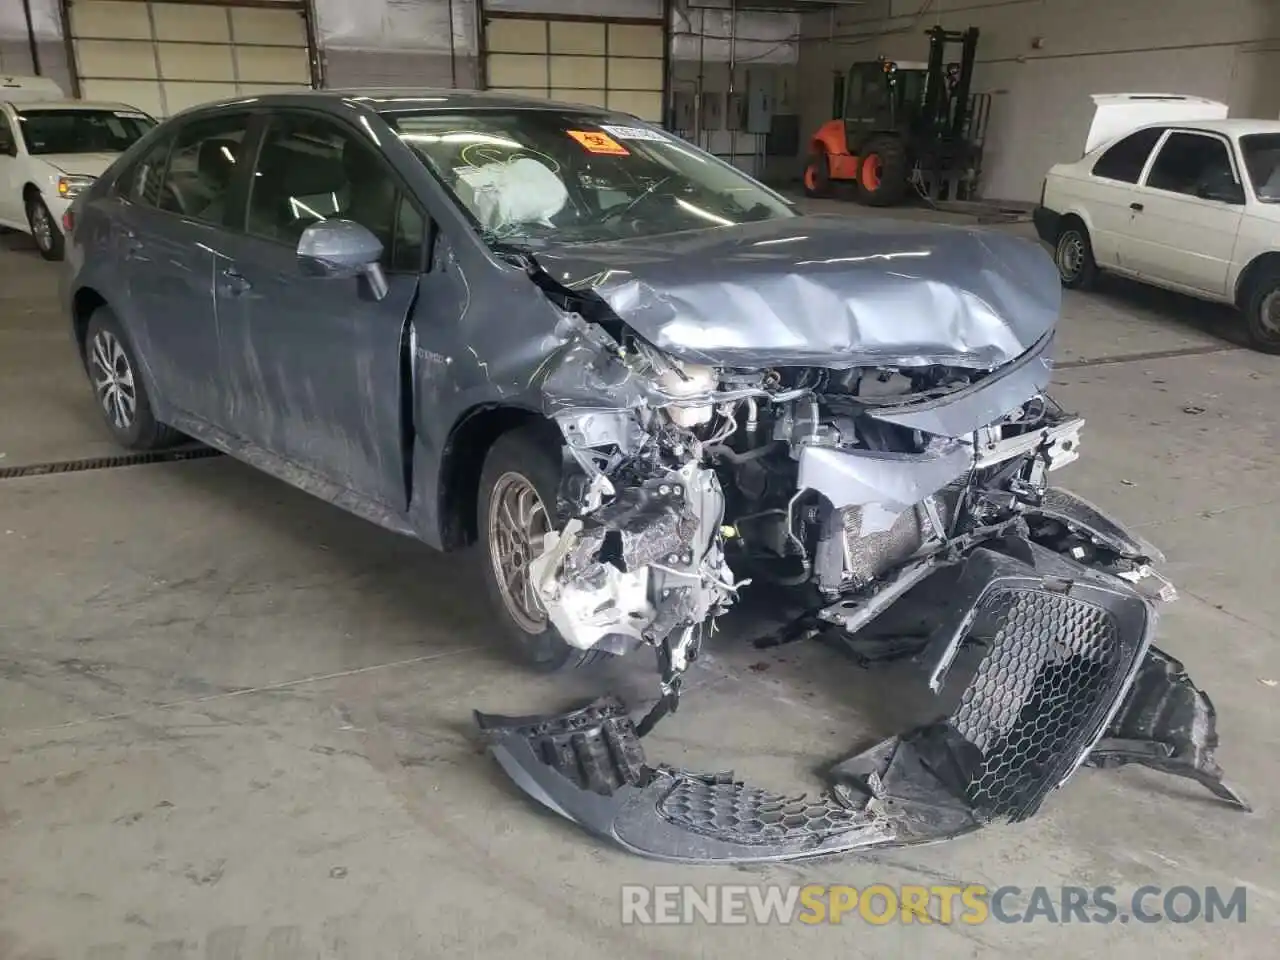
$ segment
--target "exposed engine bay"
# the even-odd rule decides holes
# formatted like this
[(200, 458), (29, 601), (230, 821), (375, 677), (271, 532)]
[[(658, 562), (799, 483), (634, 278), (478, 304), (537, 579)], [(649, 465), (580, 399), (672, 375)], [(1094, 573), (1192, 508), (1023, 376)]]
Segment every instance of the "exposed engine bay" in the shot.
[[(1050, 484), (1051, 473), (1078, 458), (1083, 422), (1047, 397), (1052, 331), (1013, 362), (993, 369), (977, 364), (714, 367), (676, 359), (620, 323), (596, 322), (566, 310), (560, 332), (565, 344), (538, 371), (547, 414), (564, 434), (566, 460), (559, 507), (564, 524), (530, 563), (536, 595), (567, 644), (625, 655), (648, 645), (657, 652), (661, 696), (638, 723), (611, 697), (559, 717), (478, 717), (501, 764), (526, 791), (557, 811), (636, 852), (665, 859), (760, 860), (825, 854), (872, 844), (917, 842), (955, 835), (997, 818), (1023, 819), (1079, 766), (1138, 762), (1196, 779), (1241, 807), (1212, 758), (1217, 739), (1212, 705), (1171, 658), (1151, 646), (1156, 618), (1152, 600), (1173, 600), (1174, 588), (1152, 568), (1164, 558), (1083, 500)], [(701, 775), (647, 765), (638, 741), (679, 704), (682, 676), (721, 616), (750, 584), (767, 581), (807, 592), (810, 610), (789, 629), (801, 636), (835, 632), (864, 662), (910, 655), (925, 665), (931, 690), (940, 692), (959, 649), (979, 634), (990, 649), (953, 714), (833, 766), (830, 793), (809, 802), (749, 788), (726, 775)], [(932, 634), (904, 645), (865, 639), (864, 629), (915, 587), (944, 569), (955, 573), (948, 612)]]
[[(560, 512), (571, 519), (532, 563), (537, 591), (555, 625), (571, 646), (623, 654), (645, 643), (666, 649), (667, 685), (696, 654), (702, 629), (731, 606), (740, 590), (756, 578), (794, 587), (807, 585), (838, 606), (821, 612), (853, 632), (886, 604), (874, 602), (879, 591), (895, 588), (894, 572), (999, 531), (1040, 507), (1049, 472), (1076, 459), (1082, 420), (1069, 416), (1041, 393), (958, 437), (927, 432), (909, 421), (911, 412), (980, 385), (987, 372), (938, 365), (921, 369), (784, 367), (749, 372), (681, 363), (636, 338), (620, 344), (601, 328), (582, 324), (578, 340), (544, 384), (550, 414), (564, 434), (569, 459)], [(1112, 565), (1117, 573), (1149, 574), (1141, 547), (1118, 553), (1047, 518), (1036, 527), (1040, 537)], [(618, 402), (616, 407), (586, 406), (580, 400), (589, 393)]]

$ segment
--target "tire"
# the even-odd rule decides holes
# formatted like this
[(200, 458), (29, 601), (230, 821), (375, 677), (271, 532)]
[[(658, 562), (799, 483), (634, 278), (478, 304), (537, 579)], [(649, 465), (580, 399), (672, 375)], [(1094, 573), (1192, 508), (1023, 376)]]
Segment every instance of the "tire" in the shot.
[(905, 199), (909, 185), (910, 170), (905, 148), (901, 138), (894, 136), (877, 136), (870, 139), (859, 152), (857, 187), (857, 199), (862, 204), (875, 207), (886, 207), (898, 205)]
[(1273, 268), (1250, 283), (1249, 293), (1243, 305), (1247, 333), (1250, 346), (1257, 351), (1280, 356), (1280, 270)]
[(1087, 290), (1095, 287), (1098, 271), (1087, 229), (1081, 221), (1073, 217), (1065, 220), (1059, 230), (1054, 252), (1054, 260), (1059, 272), (1062, 286), (1071, 289)]
[(805, 195), (812, 198), (820, 198), (829, 197), (831, 193), (830, 160), (828, 154), (824, 151), (816, 151), (808, 158), (802, 177)]
[(84, 355), (85, 365), (99, 411), (116, 442), (130, 450), (149, 451), (172, 445), (182, 436), (169, 427), (156, 421), (141, 375), (136, 355), (118, 320), (108, 308), (101, 307), (91, 316), (86, 332)]
[(50, 261), (61, 261), (65, 254), (65, 238), (44, 201), (37, 195), (27, 200), (26, 213), (32, 237), (42, 257)]
[[(531, 550), (528, 541), (511, 543), (510, 529), (520, 528), (525, 517), (518, 508), (505, 511), (516, 523), (501, 523), (503, 498), (508, 498), (508, 507), (514, 507), (525, 489), (536, 496), (537, 506), (531, 502), (526, 515), (542, 518), (522, 526), (545, 531), (553, 521), (559, 527), (559, 518), (554, 516), (560, 481), (561, 464), (558, 444), (548, 443), (544, 434), (535, 428), (522, 428), (501, 435), (488, 452), (482, 469), (477, 498), (478, 526), (485, 583), (501, 631), (522, 663), (536, 671), (547, 673), (583, 667), (604, 655), (600, 651), (582, 650), (569, 645), (532, 598), (532, 589), (523, 578), (510, 592), (501, 584), (502, 572), (511, 562), (510, 549), (515, 548), (526, 577)], [(503, 527), (507, 530), (508, 556), (505, 562), (500, 553)]]

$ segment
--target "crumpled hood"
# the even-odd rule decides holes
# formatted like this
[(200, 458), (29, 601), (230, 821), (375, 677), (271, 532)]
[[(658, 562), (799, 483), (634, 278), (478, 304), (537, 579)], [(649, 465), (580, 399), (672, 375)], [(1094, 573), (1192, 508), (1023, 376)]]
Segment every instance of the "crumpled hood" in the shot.
[(57, 154), (39, 154), (35, 158), (52, 166), (63, 174), (70, 175), (100, 176), (120, 154), (105, 152), (91, 152), (89, 153)]
[(729, 366), (816, 365), (833, 367), (947, 365), (989, 370), (1014, 360), (1051, 331), (1059, 315), (1061, 292), (1056, 269), (1047, 254), (1034, 243), (992, 231), (869, 217), (803, 216), (648, 238), (597, 243), (552, 245), (536, 250), (536, 261), (560, 284), (597, 293), (627, 325), (658, 347), (687, 362)]

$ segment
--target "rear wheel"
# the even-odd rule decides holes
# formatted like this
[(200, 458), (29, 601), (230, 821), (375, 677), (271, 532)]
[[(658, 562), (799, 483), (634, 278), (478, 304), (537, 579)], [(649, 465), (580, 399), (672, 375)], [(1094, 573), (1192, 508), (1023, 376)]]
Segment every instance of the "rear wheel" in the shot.
[(1087, 229), (1078, 219), (1071, 218), (1064, 221), (1058, 235), (1054, 257), (1059, 272), (1062, 285), (1068, 288), (1086, 290), (1094, 286), (1098, 271)]
[(43, 200), (38, 196), (33, 196), (27, 201), (26, 212), (32, 236), (40, 253), (46, 260), (58, 261), (63, 259), (65, 250), (65, 239), (58, 225)]
[(904, 146), (900, 138), (892, 136), (877, 136), (868, 141), (860, 152), (857, 183), (857, 195), (859, 202), (870, 206), (887, 207), (902, 203), (908, 188), (910, 171)]
[(1251, 285), (1251, 292), (1243, 307), (1250, 346), (1259, 351), (1270, 354), (1280, 354), (1280, 270), (1273, 270), (1260, 278)]
[(830, 162), (828, 154), (824, 151), (817, 151), (810, 156), (803, 173), (803, 183), (806, 196), (817, 198), (829, 196), (831, 191)]
[(85, 343), (85, 363), (99, 409), (116, 442), (129, 449), (147, 451), (169, 446), (180, 438), (180, 434), (155, 419), (135, 354), (117, 319), (108, 308), (103, 307), (95, 311), (88, 324)]
[(502, 631), (524, 664), (545, 673), (587, 665), (602, 655), (597, 651), (582, 650), (569, 645), (550, 621), (537, 596), (530, 571), (530, 561), (542, 552), (544, 535), (561, 525), (555, 513), (561, 468), (557, 445), (551, 444), (535, 429), (522, 428), (502, 435), (488, 452), (481, 476), (478, 497), (478, 525), (484, 559), (484, 578)]

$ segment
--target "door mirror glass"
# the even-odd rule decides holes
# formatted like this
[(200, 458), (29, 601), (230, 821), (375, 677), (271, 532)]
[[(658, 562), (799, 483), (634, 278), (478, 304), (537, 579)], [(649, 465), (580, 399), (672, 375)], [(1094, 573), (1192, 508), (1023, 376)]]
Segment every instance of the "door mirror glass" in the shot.
[(375, 297), (379, 299), (386, 295), (386, 280), (380, 265), (384, 245), (373, 232), (366, 227), (351, 220), (319, 220), (305, 228), (298, 243), (297, 255), (304, 270), (312, 275), (339, 278), (363, 275), (368, 278)]

